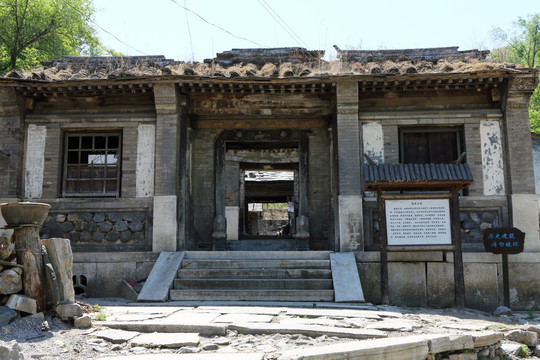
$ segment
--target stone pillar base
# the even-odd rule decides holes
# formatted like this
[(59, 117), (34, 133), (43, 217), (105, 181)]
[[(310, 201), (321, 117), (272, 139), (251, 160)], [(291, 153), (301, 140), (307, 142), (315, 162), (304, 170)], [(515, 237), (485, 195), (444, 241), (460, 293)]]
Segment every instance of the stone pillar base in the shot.
[(169, 196), (154, 196), (153, 213), (153, 234), (152, 251), (156, 252), (167, 251), (177, 251), (177, 198), (174, 194)]
[(340, 195), (338, 199), (339, 205), (339, 252), (346, 252), (363, 251), (363, 220), (362, 195)]
[(525, 237), (524, 252), (536, 252), (540, 251), (539, 227), (538, 210), (538, 196), (535, 194), (511, 194), (512, 212), (513, 226), (526, 233)]

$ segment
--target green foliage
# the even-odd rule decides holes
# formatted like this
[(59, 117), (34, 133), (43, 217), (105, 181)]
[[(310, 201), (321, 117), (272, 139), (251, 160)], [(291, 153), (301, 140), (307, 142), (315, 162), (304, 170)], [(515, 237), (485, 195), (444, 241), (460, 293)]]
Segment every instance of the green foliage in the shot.
[(66, 55), (86, 55), (93, 56), (112, 52), (101, 45), (91, 24), (93, 20), (94, 8), (91, 0), (0, 0), (0, 74), (13, 69), (28, 69), (38, 66), (39, 62)]
[(95, 320), (98, 321), (104, 321), (106, 320), (106, 316), (105, 312), (102, 311), (98, 312), (95, 316)]
[(526, 344), (521, 344), (521, 348), (520, 353), (521, 356), (525, 356), (526, 357), (531, 355), (532, 353)]
[[(517, 63), (531, 68), (540, 65), (540, 14), (529, 15), (527, 19), (520, 17), (514, 23), (513, 33), (509, 34), (499, 28), (492, 29), (492, 37), (496, 40), (502, 41), (505, 45), (492, 51), (492, 57), (499, 62), (508, 62)], [(529, 113), (531, 128), (531, 132), (540, 133), (540, 91), (537, 87), (530, 100)]]

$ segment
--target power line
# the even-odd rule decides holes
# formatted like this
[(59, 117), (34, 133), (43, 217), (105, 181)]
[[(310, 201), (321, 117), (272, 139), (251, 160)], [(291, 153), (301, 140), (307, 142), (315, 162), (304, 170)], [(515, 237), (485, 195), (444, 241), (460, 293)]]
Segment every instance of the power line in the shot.
[(295, 41), (300, 45), (304, 44), (303, 45), (307, 48), (309, 48), (309, 47), (294, 31), (279, 15), (265, 0), (258, 0), (258, 1), (261, 5), (270, 15), (293, 39)]
[[(192, 38), (189, 22), (187, 9), (185, 12), (186, 22), (189, 38), (190, 42), (190, 46), (192, 58), (192, 61), (196, 60), (195, 59), (193, 48)], [(184, 0), (184, 4), (187, 8), (187, 0)]]
[[(108, 34), (124, 45), (144, 55), (148, 55), (148, 54), (141, 51), (128, 44), (121, 40), (113, 34), (102, 27), (89, 17), (89, 21), (92, 23), (104, 32)], [(68, 2), (69, 0), (65, 1), (64, 0), (64, 4), (70, 7), (81, 15), (86, 16), (80, 10), (74, 7)]]
[(195, 12), (184, 6), (180, 5), (177, 1), (173, 0), (169, 0), (178, 6), (200, 18), (202, 20), (208, 24), (219, 29), (220, 30), (230, 35), (231, 36), (241, 40), (247, 41), (256, 45), (260, 47), (267, 47), (269, 46), (262, 45), (256, 42), (246, 38), (238, 36), (223, 28), (215, 24), (210, 22)]

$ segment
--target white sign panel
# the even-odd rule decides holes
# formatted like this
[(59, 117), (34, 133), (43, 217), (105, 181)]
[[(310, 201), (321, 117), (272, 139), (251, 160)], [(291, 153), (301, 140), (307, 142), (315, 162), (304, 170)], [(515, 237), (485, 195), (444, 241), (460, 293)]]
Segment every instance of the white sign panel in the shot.
[(388, 245), (446, 245), (451, 244), (451, 232), (449, 199), (416, 199), (414, 200), (386, 200), (386, 216)]

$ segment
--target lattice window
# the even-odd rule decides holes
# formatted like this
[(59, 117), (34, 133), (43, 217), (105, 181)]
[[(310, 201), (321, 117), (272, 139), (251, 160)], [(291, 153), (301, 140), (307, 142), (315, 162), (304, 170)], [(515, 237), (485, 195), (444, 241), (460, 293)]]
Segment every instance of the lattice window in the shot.
[(120, 171), (121, 145), (121, 132), (78, 132), (72, 131), (65, 134), (64, 162), (63, 173), (63, 196), (70, 197), (87, 197), (120, 196)]
[(400, 162), (405, 164), (410, 163), (451, 163), (457, 160), (460, 155), (464, 151), (463, 132), (461, 127), (404, 127), (400, 129)]

